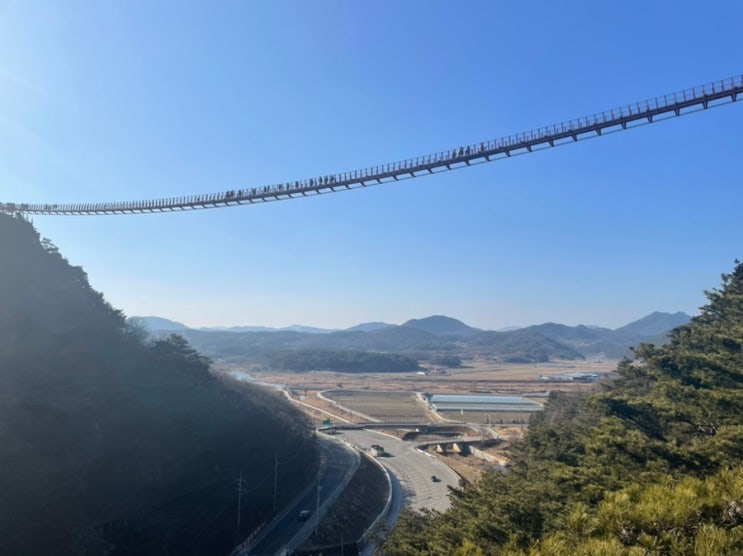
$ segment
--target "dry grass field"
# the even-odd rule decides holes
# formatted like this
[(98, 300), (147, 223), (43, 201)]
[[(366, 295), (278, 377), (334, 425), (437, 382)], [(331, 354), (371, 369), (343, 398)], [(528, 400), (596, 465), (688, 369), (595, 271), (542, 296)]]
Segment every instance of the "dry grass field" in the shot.
[(406, 422), (425, 423), (431, 420), (424, 408), (416, 400), (414, 394), (410, 392), (362, 391), (337, 390), (324, 392), (323, 396), (345, 407), (369, 416), (374, 419), (384, 422)]
[[(440, 393), (514, 395), (549, 392), (553, 390), (570, 391), (589, 391), (600, 388), (599, 383), (538, 381), (537, 376), (546, 377), (571, 373), (609, 373), (616, 368), (616, 361), (597, 361), (555, 362), (540, 364), (505, 364), (482, 358), (464, 361), (462, 369), (425, 369), (425, 374), (413, 373), (342, 373), (326, 371), (315, 371), (302, 373), (286, 372), (268, 372), (224, 363), (215, 365), (215, 372), (236, 371), (248, 372), (259, 381), (283, 386), (295, 401), (317, 422), (328, 417), (337, 417), (339, 421), (356, 422), (367, 421), (367, 416), (380, 421), (398, 421), (427, 422), (437, 420), (467, 421), (473, 423), (485, 423), (489, 414), (473, 412), (428, 413), (413, 397), (415, 393)], [(488, 418), (492, 424), (528, 421), (528, 415), (497, 415), (491, 411)]]
[(236, 370), (250, 372), (257, 380), (279, 384), (283, 384), (297, 391), (315, 391), (332, 390), (421, 392), (438, 393), (485, 393), (490, 394), (536, 392), (550, 389), (571, 390), (593, 388), (591, 384), (572, 382), (544, 382), (537, 380), (538, 375), (546, 377), (571, 373), (608, 373), (616, 368), (616, 361), (590, 362), (586, 361), (545, 363), (541, 364), (509, 364), (493, 362), (486, 359), (465, 360), (461, 369), (426, 369), (428, 374), (422, 375), (415, 373), (343, 373), (324, 371), (315, 371), (302, 373), (286, 372), (269, 372), (242, 368), (238, 365), (222, 363), (215, 364), (216, 371)]
[(486, 412), (478, 411), (465, 411), (463, 414), (458, 411), (438, 411), (439, 416), (448, 421), (470, 423), (474, 424), (511, 425), (521, 425), (528, 424), (530, 418), (533, 413), (525, 412), (502, 412), (490, 411)]
[[(542, 364), (504, 364), (482, 359), (464, 361), (463, 368), (446, 370), (430, 368), (425, 370), (425, 374), (411, 373), (343, 373), (320, 371), (301, 373), (269, 372), (225, 364), (215, 364), (215, 372), (239, 371), (251, 374), (255, 380), (280, 386), (296, 405), (306, 412), (314, 424), (319, 426), (324, 419), (331, 418), (337, 423), (347, 422), (354, 423), (376, 420), (383, 422), (416, 422), (451, 421), (493, 425), (488, 430), (500, 438), (519, 438), (532, 414), (511, 412), (449, 411), (427, 411), (424, 404), (417, 401), (416, 396), (425, 393), (439, 393), (513, 395), (545, 394), (550, 391), (590, 391), (600, 388), (600, 383), (543, 381), (536, 378), (573, 373), (609, 373), (616, 368), (616, 362), (561, 362)], [(436, 454), (429, 449), (430, 453), (439, 458), (467, 480), (476, 480), (483, 470), (494, 465), (473, 455)], [(504, 463), (507, 459), (508, 440), (505, 445), (485, 450)], [(390, 431), (386, 433), (407, 437), (410, 431)], [(546, 397), (532, 397), (538, 403), (546, 402)], [(411, 442), (424, 440), (415, 436)]]

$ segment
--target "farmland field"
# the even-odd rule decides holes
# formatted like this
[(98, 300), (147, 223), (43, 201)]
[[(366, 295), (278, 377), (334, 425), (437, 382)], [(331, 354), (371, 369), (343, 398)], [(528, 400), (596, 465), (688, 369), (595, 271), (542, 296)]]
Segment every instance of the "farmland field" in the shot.
[(431, 420), (421, 405), (417, 403), (413, 393), (407, 392), (355, 391), (335, 390), (323, 392), (323, 396), (347, 408), (364, 414), (384, 422), (411, 422), (424, 423)]
[(416, 403), (416, 396), (428, 394), (458, 394), (524, 396), (545, 405), (549, 391), (591, 392), (601, 389), (601, 379), (595, 383), (575, 381), (544, 381), (537, 378), (572, 373), (589, 373), (606, 374), (616, 369), (616, 361), (576, 361), (533, 364), (506, 364), (478, 358), (465, 361), (462, 367), (457, 369), (430, 369), (425, 373), (343, 373), (327, 371), (315, 371), (304, 373), (272, 371), (254, 368), (244, 368), (238, 364), (222, 363), (217, 365), (217, 373), (248, 372), (255, 380), (283, 387), (317, 423), (331, 416), (345, 422), (362, 422), (370, 419), (385, 422), (406, 422), (423, 423), (442, 420), (446, 421), (482, 423), (489, 419), (492, 424), (521, 424), (531, 417), (520, 413), (467, 411), (462, 416), (458, 411), (426, 413), (423, 404)]
[(616, 368), (616, 362), (605, 361), (601, 362), (574, 361), (561, 363), (523, 364), (509, 364), (494, 362), (483, 359), (466, 360), (462, 368), (445, 370), (436, 374), (402, 373), (342, 373), (327, 371), (315, 371), (304, 373), (274, 371), (248, 368), (236, 364), (222, 363), (217, 365), (219, 371), (226, 372), (234, 370), (251, 373), (257, 380), (286, 385), (296, 390), (331, 391), (367, 391), (372, 392), (385, 391), (434, 393), (491, 394), (520, 395), (529, 392), (552, 390), (574, 391), (592, 390), (596, 385), (572, 382), (544, 382), (537, 380), (537, 376), (550, 376), (573, 372), (608, 373)]
[(448, 421), (473, 423), (478, 424), (508, 425), (519, 424), (527, 424), (533, 413), (529, 412), (508, 412), (490, 411), (486, 412), (480, 411), (464, 411), (463, 415), (460, 411), (448, 410), (450, 411), (439, 411), (437, 412), (440, 417)]

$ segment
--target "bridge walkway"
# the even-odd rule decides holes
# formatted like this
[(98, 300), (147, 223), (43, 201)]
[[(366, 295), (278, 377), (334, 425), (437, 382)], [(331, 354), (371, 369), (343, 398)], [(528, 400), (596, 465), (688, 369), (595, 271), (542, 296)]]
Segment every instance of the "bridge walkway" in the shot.
[(0, 203), (0, 212), (19, 212), (27, 214), (67, 215), (99, 215), (153, 213), (214, 208), (276, 201), (355, 189), (399, 181), (472, 166), (577, 141), (584, 138), (627, 129), (737, 101), (739, 94), (743, 93), (743, 74), (707, 84), (579, 118), (496, 139), (467, 145), (435, 153), (352, 171), (330, 174), (318, 177), (250, 188), (198, 195), (149, 200), (61, 204)]

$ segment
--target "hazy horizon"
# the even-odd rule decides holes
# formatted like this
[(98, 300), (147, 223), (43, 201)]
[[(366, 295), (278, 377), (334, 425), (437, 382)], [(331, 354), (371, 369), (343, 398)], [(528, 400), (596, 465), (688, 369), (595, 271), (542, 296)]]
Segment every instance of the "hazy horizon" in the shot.
[(455, 316), (438, 313), (429, 315), (416, 316), (397, 322), (387, 320), (361, 321), (339, 326), (325, 326), (301, 322), (292, 322), (288, 324), (270, 325), (259, 323), (215, 324), (195, 325), (173, 318), (161, 315), (127, 315), (131, 318), (161, 318), (184, 325), (192, 329), (215, 328), (258, 327), (281, 329), (297, 326), (340, 331), (359, 325), (380, 322), (399, 326), (412, 319), (421, 319), (433, 316), (444, 316), (458, 320), (471, 327), (491, 331), (495, 331), (513, 328), (525, 328), (531, 326), (551, 323), (562, 324), (568, 326), (576, 326), (583, 325), (589, 327), (596, 327), (612, 329), (619, 328), (656, 312), (671, 314), (683, 312), (692, 317), (697, 315), (698, 311), (691, 313), (684, 311), (650, 311), (644, 314), (615, 326), (607, 326), (595, 323), (579, 322), (566, 322), (554, 320), (550, 320), (519, 325), (509, 325), (492, 328), (484, 326), (478, 326), (464, 319)]

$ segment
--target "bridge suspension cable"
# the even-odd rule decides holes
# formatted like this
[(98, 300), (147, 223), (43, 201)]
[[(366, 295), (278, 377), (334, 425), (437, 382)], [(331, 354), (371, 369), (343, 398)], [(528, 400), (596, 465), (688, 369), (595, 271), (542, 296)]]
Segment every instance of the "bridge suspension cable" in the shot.
[(363, 169), (268, 185), (197, 195), (146, 200), (63, 204), (0, 202), (0, 212), (60, 215), (91, 215), (151, 213), (214, 208), (284, 200), (330, 192), (337, 192), (394, 182), (449, 171), (577, 141), (607, 132), (618, 131), (734, 102), (743, 91), (743, 74), (689, 89), (629, 104), (618, 108), (508, 136), (395, 162), (368, 167)]

